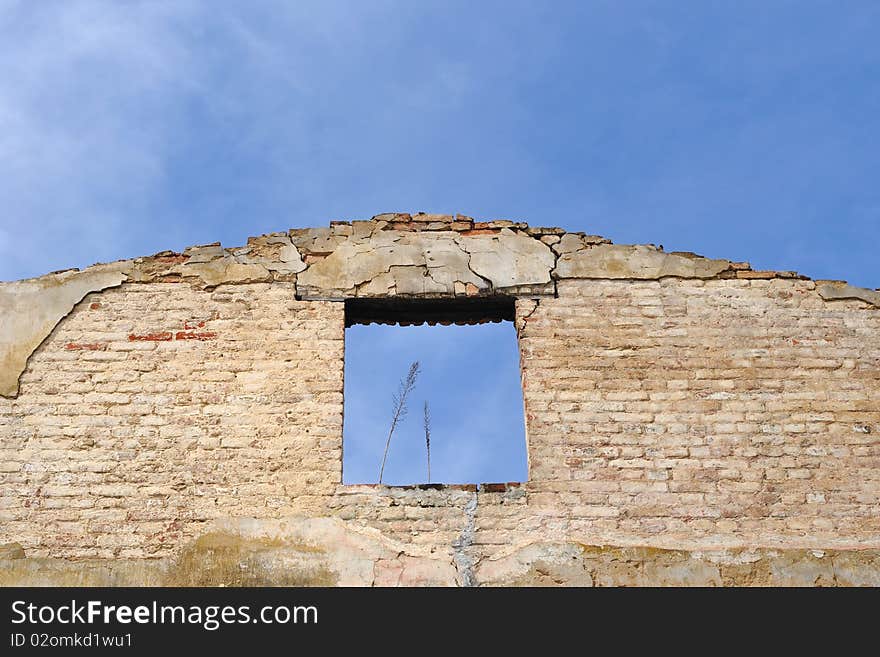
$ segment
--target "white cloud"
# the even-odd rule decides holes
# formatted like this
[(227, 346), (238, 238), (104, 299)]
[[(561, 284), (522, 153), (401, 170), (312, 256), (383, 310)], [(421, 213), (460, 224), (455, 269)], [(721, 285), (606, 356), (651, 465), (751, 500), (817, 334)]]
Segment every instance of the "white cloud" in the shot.
[[(391, 120), (383, 107), (398, 85), (392, 70), (375, 90), (376, 100), (364, 97), (365, 76), (381, 65), (397, 66), (388, 49), (405, 47), (406, 22), (415, 10), (383, 3), (274, 3), (246, 6), (188, 2), (113, 2), (85, 0), (0, 2), (0, 226), (7, 236), (0, 244), (0, 280), (38, 275), (51, 270), (182, 247), (194, 241), (242, 240), (249, 234), (283, 228), (289, 217), (238, 216), (238, 208), (285, 206), (320, 213), (313, 221), (330, 219), (341, 187), (356, 184), (361, 172), (349, 159), (353, 135), (364, 136), (361, 152), (384, 147), (370, 122)], [(420, 96), (458, 100), (467, 88), (468, 72), (440, 53), (432, 57), (433, 70), (406, 74), (419, 82)], [(230, 167), (212, 179), (197, 167)], [(393, 124), (398, 141), (407, 137), (397, 115)], [(188, 215), (180, 196), (197, 205), (197, 216)], [(358, 85), (358, 98), (346, 98), (348, 88)], [(189, 194), (187, 184), (201, 185)], [(419, 120), (407, 112), (405, 120)]]
[(142, 231), (131, 225), (164, 176), (163, 159), (168, 148), (167, 127), (180, 92), (193, 85), (192, 62), (187, 46), (174, 29), (181, 18), (193, 15), (186, 3), (164, 3), (50, 2), (4, 4), (0, 16), (0, 203), (5, 240), (0, 245), (0, 279), (37, 273), (60, 266), (89, 265), (87, 258), (113, 259), (132, 247), (131, 241)]

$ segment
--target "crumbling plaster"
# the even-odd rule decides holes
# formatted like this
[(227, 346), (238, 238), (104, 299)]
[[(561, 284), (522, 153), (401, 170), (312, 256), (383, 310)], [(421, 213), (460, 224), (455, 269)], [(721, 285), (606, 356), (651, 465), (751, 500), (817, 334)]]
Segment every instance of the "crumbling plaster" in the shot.
[(72, 270), (48, 275), (35, 279), (0, 284), (0, 395), (9, 397), (17, 395), (19, 375), (24, 371), (29, 357), (63, 317), (67, 315), (86, 294), (120, 285), (126, 278), (124, 262), (110, 265), (97, 265), (82, 271)]
[[(835, 281), (812, 281), (793, 272), (753, 271), (748, 264), (665, 251), (650, 245), (618, 246), (601, 237), (505, 221), (477, 222), (462, 216), (393, 214), (252, 238), (244, 247), (201, 246), (0, 285), (0, 351), (7, 399), (0, 399), (0, 544), (0, 584), (63, 585), (621, 585), (878, 585), (878, 464), (878, 293)], [(344, 327), (358, 305), (403, 308), (397, 297), (436, 307), (510, 305), (519, 340), (529, 459), (528, 482), (451, 486), (354, 486), (341, 484)], [(357, 298), (386, 300), (359, 305)]]
[(640, 546), (590, 545), (574, 541), (537, 540), (513, 545), (474, 565), (472, 559), (451, 551), (406, 543), (387, 537), (378, 530), (335, 518), (292, 518), (282, 520), (238, 518), (220, 520), (173, 556), (157, 559), (98, 559), (70, 560), (28, 557), (18, 543), (0, 545), (0, 586), (539, 586), (611, 587), (615, 586), (880, 586), (880, 550), (845, 550), (738, 548), (703, 550), (679, 550)]
[[(501, 294), (531, 298), (554, 295), (556, 279), (615, 279), (654, 280), (670, 277), (702, 279), (721, 278), (799, 278), (795, 272), (755, 272), (747, 264), (703, 257), (690, 253), (667, 253), (652, 245), (615, 245), (603, 237), (509, 221), (480, 222), (463, 215), (385, 213), (366, 221), (332, 222), (329, 228), (297, 229), (250, 238), (244, 247), (224, 248), (219, 244), (193, 246), (180, 253), (167, 251), (150, 256), (50, 274), (39, 278), (0, 284), (0, 396), (13, 397), (18, 394), (18, 381), (31, 354), (86, 294), (127, 283), (187, 283), (207, 289), (225, 285), (280, 281), (295, 283), (297, 298), (308, 300), (342, 300), (348, 298), (401, 296), (452, 297)], [(880, 308), (880, 291), (858, 288), (839, 281), (818, 281), (816, 291), (825, 300), (855, 299)]]

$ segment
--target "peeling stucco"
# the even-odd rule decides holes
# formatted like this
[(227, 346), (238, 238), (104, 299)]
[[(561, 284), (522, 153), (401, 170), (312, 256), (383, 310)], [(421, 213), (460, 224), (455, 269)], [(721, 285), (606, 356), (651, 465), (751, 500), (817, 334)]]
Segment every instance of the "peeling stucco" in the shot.
[(477, 570), (477, 579), (482, 586), (776, 586), (796, 587), (817, 586), (880, 586), (880, 550), (828, 550), (749, 548), (702, 551), (677, 550), (642, 547), (591, 545), (573, 541), (554, 542), (538, 542), (513, 546), (483, 561)]
[(38, 278), (0, 284), (0, 395), (8, 397), (15, 396), (18, 392), (20, 374), (25, 368), (29, 357), (62, 319), (89, 293), (120, 285), (126, 278), (126, 263), (115, 263), (108, 265), (95, 266), (83, 271), (71, 270)]
[(841, 281), (817, 281), (817, 292), (824, 300), (849, 300), (854, 299), (863, 301), (876, 307), (880, 308), (880, 290), (876, 291), (864, 288), (853, 286)]
[(292, 517), (276, 520), (233, 518), (214, 521), (201, 536), (183, 546), (175, 556), (161, 559), (66, 560), (47, 558), (28, 559), (19, 544), (0, 546), (0, 586), (376, 586), (457, 586), (461, 581), (450, 553), (403, 543), (389, 538), (376, 529), (329, 517)]
[(268, 269), (261, 264), (243, 263), (233, 256), (226, 254), (222, 256), (205, 262), (187, 262), (173, 268), (171, 272), (179, 274), (185, 278), (193, 277), (199, 279), (205, 287), (212, 288), (224, 283), (242, 283), (265, 282), (271, 280), (271, 275)]
[[(95, 559), (75, 560), (27, 557), (19, 544), (0, 545), (0, 586), (431, 586), (754, 586), (880, 586), (880, 550), (839, 550), (748, 548), (700, 551), (637, 546), (594, 545), (574, 540), (518, 543), (482, 559), (474, 570), (470, 558), (393, 541), (376, 530), (334, 518), (320, 517), (273, 520), (231, 519), (216, 522), (203, 534), (183, 547), (176, 556), (159, 559)], [(466, 564), (456, 571), (460, 560)]]
[[(568, 279), (615, 279), (654, 280), (670, 277), (701, 279), (722, 278), (763, 279), (799, 277), (795, 272), (755, 272), (745, 263), (706, 258), (690, 253), (667, 253), (651, 245), (615, 245), (603, 237), (503, 220), (480, 222), (463, 215), (384, 213), (366, 221), (332, 222), (329, 227), (298, 229), (250, 238), (244, 247), (224, 248), (219, 243), (189, 247), (182, 253), (166, 251), (151, 256), (0, 285), (0, 395), (16, 396), (19, 378), (30, 355), (84, 295), (128, 282), (182, 283), (208, 290), (227, 285), (281, 281), (294, 284), (297, 298), (308, 300), (340, 300), (352, 298), (413, 297), (470, 297), (500, 294), (529, 300), (556, 295), (556, 281)], [(880, 291), (857, 288), (842, 282), (824, 281), (817, 285), (818, 295), (824, 300), (857, 299), (880, 308)]]
[[(462, 236), (453, 231), (419, 232), (385, 231), (339, 242), (330, 254), (309, 267), (298, 279), (298, 289), (303, 298), (344, 298), (354, 296), (423, 295), (454, 295), (503, 292), (512, 287), (547, 284), (556, 259), (548, 246), (523, 233), (504, 228), (494, 235)], [(315, 239), (330, 239), (322, 236)]]
[(712, 278), (731, 268), (731, 261), (709, 259), (690, 254), (667, 253), (648, 245), (622, 245), (600, 244), (562, 253), (556, 267), (557, 278), (638, 279), (642, 280), (657, 279), (670, 276), (686, 278)]
[(502, 290), (512, 287), (546, 283), (550, 282), (550, 273), (555, 264), (554, 255), (547, 245), (522, 233), (503, 228), (498, 235), (465, 237), (460, 238), (461, 247), (471, 256), (470, 267), (476, 274), (490, 281), (495, 288)]

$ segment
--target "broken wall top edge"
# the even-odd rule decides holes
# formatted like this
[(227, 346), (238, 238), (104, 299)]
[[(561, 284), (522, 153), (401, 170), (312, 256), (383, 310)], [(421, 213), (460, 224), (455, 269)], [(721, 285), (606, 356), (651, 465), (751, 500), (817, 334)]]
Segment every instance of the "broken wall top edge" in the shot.
[[(617, 245), (600, 236), (507, 220), (479, 221), (463, 214), (384, 213), (363, 221), (331, 221), (328, 227), (290, 229), (249, 238), (244, 246), (225, 248), (218, 243), (190, 246), (181, 253), (165, 250), (153, 255), (92, 266), (82, 270), (71, 269), (19, 281), (0, 283), (0, 376), (0, 395), (14, 396), (28, 357), (84, 296), (113, 286), (135, 283), (186, 283), (209, 291), (223, 285), (258, 283), (289, 284), (297, 299), (312, 301), (344, 301), (359, 299), (478, 299), (485, 310), (496, 298), (539, 298), (557, 295), (556, 281), (575, 279), (627, 280), (696, 279), (809, 279), (794, 272), (753, 271), (749, 263), (707, 258), (688, 252), (667, 252), (654, 245)], [(841, 281), (817, 281), (816, 292), (825, 301), (857, 300), (880, 309), (880, 291), (856, 287)], [(462, 323), (497, 321), (482, 311), (451, 319)], [(442, 323), (450, 317), (410, 315), (393, 321)], [(392, 320), (367, 314), (363, 323)]]
[[(666, 252), (652, 244), (616, 245), (604, 237), (510, 220), (479, 221), (463, 214), (399, 213), (381, 213), (367, 220), (331, 221), (327, 227), (295, 228), (248, 238), (245, 246), (224, 248), (218, 243), (189, 246), (181, 252), (168, 251), (111, 263), (98, 263), (81, 271), (88, 271), (96, 267), (120, 269), (126, 274), (125, 282), (189, 282), (209, 289), (222, 284), (285, 281), (295, 283), (303, 289), (302, 298), (339, 300), (364, 296), (470, 296), (502, 289), (526, 296), (542, 293), (542, 289), (521, 290), (525, 286), (548, 286), (559, 279), (622, 279), (649, 280), (669, 277), (765, 279), (780, 278), (810, 279), (791, 271), (754, 271), (747, 262), (712, 259), (687, 252)], [(436, 281), (438, 270), (472, 264), (476, 258), (478, 267), (490, 271), (521, 262), (529, 270), (499, 281), (486, 280), (479, 270), (465, 273), (456, 292), (453, 280)], [(321, 264), (342, 248), (337, 260), (352, 255), (361, 258), (374, 250), (374, 260), (385, 260), (372, 268), (385, 275), (377, 284), (362, 274), (371, 272), (343, 272)], [(826, 299), (854, 298), (878, 305), (877, 290), (854, 287), (842, 281), (820, 281)], [(395, 267), (418, 267), (423, 270), (422, 285), (382, 288)], [(309, 270), (329, 270), (317, 278), (334, 284), (326, 289), (311, 284)], [(15, 282), (22, 283), (78, 273), (80, 269), (69, 269)], [(541, 263), (549, 265), (550, 278), (536, 274), (534, 265)], [(468, 281), (478, 289), (466, 289)]]

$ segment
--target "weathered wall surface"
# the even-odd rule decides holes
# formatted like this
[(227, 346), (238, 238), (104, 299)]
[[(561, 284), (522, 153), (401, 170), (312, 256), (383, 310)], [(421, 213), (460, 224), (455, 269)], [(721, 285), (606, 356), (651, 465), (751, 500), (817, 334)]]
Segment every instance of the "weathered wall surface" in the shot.
[[(747, 264), (665, 252), (650, 246), (616, 246), (602, 238), (508, 222), (476, 222), (466, 217), (383, 215), (370, 221), (263, 236), (236, 250), (212, 245), (0, 286), (0, 354), (4, 359), (0, 408), (0, 545), (0, 584), (355, 584), (360, 585), (877, 584), (880, 580), (880, 299), (875, 292), (832, 281), (813, 282), (793, 273), (753, 272)], [(530, 470), (528, 482), (504, 485), (396, 488), (341, 485), (344, 299), (359, 297), (477, 298), (499, 294), (516, 297)]]
[(525, 324), (521, 337), (530, 456), (530, 504), (554, 530), (616, 543), (695, 548), (711, 546), (786, 545), (805, 547), (877, 545), (880, 538), (880, 340), (880, 313), (849, 300), (829, 305), (816, 294), (814, 282), (795, 280), (666, 280), (658, 281), (560, 281), (558, 298), (542, 300)]
[(23, 543), (29, 555), (119, 557), (161, 555), (197, 535), (205, 522), (218, 517), (249, 515), (269, 517), (314, 511), (317, 498), (333, 491), (341, 472), (343, 320), (341, 304), (296, 302), (289, 284), (247, 284), (208, 292), (181, 285), (132, 285), (87, 296), (40, 347), (21, 380), (26, 393), (15, 399), (0, 399), (2, 494), (0, 515), (3, 537)]

